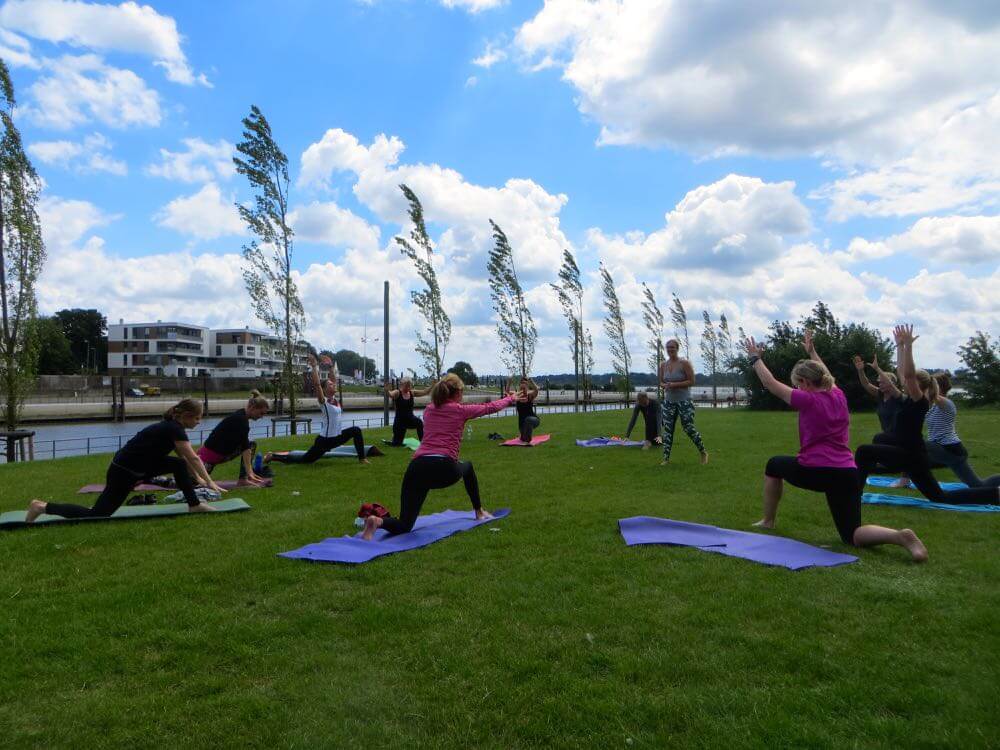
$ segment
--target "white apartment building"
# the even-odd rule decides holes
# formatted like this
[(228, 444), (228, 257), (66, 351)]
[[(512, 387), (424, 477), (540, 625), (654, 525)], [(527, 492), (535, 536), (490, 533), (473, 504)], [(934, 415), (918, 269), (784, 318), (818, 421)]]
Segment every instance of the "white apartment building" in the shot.
[[(181, 322), (130, 323), (121, 322), (108, 326), (108, 370), (110, 375), (138, 375), (184, 377), (268, 377), (282, 370), (281, 340), (271, 333), (246, 327), (242, 329), (212, 329)], [(308, 347), (299, 344), (293, 356), (296, 366), (306, 367)]]

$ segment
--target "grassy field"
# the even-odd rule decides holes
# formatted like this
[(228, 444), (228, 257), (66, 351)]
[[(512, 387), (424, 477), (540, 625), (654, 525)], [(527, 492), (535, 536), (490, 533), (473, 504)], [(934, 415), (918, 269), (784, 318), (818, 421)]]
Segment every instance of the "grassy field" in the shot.
[[(762, 468), (769, 455), (795, 452), (797, 437), (794, 415), (698, 410), (697, 420), (713, 458), (704, 468), (682, 432), (668, 469), (652, 451), (576, 449), (573, 438), (623, 432), (626, 412), (544, 416), (541, 430), (554, 438), (540, 449), (501, 449), (485, 438), (489, 431), (513, 434), (513, 419), (476, 421), (462, 454), (475, 462), (487, 508), (510, 506), (511, 517), (428, 547), (354, 568), (280, 559), (275, 553), (349, 531), (359, 501), (380, 501), (395, 510), (407, 452), (393, 452), (365, 467), (347, 459), (275, 468), (276, 487), (241, 493), (254, 509), (247, 513), (0, 532), (0, 745), (16, 747), (396, 747), (488, 748), (998, 747), (997, 694), (1000, 678), (1000, 516), (865, 506), (866, 521), (914, 528), (928, 545), (931, 562), (916, 566), (899, 547), (862, 550), (855, 565), (793, 572), (688, 549), (624, 546), (615, 520), (640, 513), (743, 529), (758, 518)], [(102, 480), (108, 457), (93, 456), (0, 467), (0, 510), (22, 509), (31, 496), (68, 500), (82, 483)], [(821, 496), (791, 489), (782, 503), (776, 533), (843, 551)], [(959, 427), (980, 473), (1000, 472), (1000, 413), (962, 411)], [(469, 507), (460, 485), (431, 495), (425, 511)], [(852, 431), (856, 442), (877, 431), (874, 415), (859, 415)], [(235, 464), (220, 468), (223, 479), (235, 474)]]

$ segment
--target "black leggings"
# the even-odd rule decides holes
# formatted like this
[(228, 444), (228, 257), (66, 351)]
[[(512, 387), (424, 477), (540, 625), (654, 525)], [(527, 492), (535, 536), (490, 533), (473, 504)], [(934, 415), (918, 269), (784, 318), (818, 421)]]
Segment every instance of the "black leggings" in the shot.
[(422, 456), (412, 460), (409, 464), (403, 479), (401, 490), (400, 513), (398, 519), (390, 516), (383, 519), (382, 528), (390, 534), (401, 534), (411, 531), (418, 517), (429, 490), (447, 488), (462, 479), (474, 509), (481, 510), (481, 504), (477, 478), (471, 462), (458, 461), (442, 456)]
[(402, 446), (407, 430), (415, 428), (417, 432), (417, 437), (421, 442), (423, 439), (423, 420), (411, 414), (409, 417), (396, 417), (392, 426), (393, 435), (391, 445), (396, 446)]
[(526, 417), (521, 421), (519, 429), (520, 435), (521, 442), (531, 442), (533, 430), (540, 425), (540, 418), (535, 415), (531, 415)]
[[(227, 463), (235, 458), (239, 458), (239, 478), (242, 479), (246, 478), (246, 468), (243, 463), (242, 458), (243, 450), (239, 449), (237, 451), (226, 455), (224, 459), (217, 464), (213, 464), (202, 461), (207, 471), (210, 475), (216, 466), (222, 463)], [(250, 441), (249, 445), (251, 453), (251, 464), (253, 461), (253, 457), (256, 453), (257, 445), (255, 441)]]
[(860, 446), (855, 453), (855, 459), (861, 475), (861, 487), (865, 484), (869, 475), (879, 467), (895, 472), (905, 472), (916, 487), (927, 499), (935, 502), (949, 504), (996, 504), (998, 500), (998, 489), (993, 487), (978, 487), (949, 491), (943, 490), (931, 471), (929, 460), (923, 446), (916, 449), (908, 449), (896, 445), (870, 444)]
[(276, 454), (272, 456), (272, 461), (291, 464), (312, 463), (323, 457), (326, 452), (346, 443), (352, 439), (360, 462), (365, 459), (365, 452), (362, 431), (356, 425), (345, 429), (337, 437), (329, 437), (317, 436), (312, 446), (302, 455), (284, 455)]
[(196, 506), (200, 502), (195, 493), (193, 481), (186, 462), (178, 457), (167, 456), (163, 458), (145, 475), (138, 475), (125, 468), (112, 463), (107, 470), (105, 487), (92, 508), (73, 504), (48, 502), (45, 513), (69, 518), (104, 517), (111, 516), (123, 503), (136, 484), (145, 479), (164, 474), (173, 474), (178, 488), (184, 493), (185, 499), (189, 506)]
[(858, 471), (853, 468), (819, 467), (802, 466), (794, 456), (775, 456), (768, 461), (765, 471), (766, 476), (781, 479), (797, 487), (812, 491), (825, 493), (829, 509), (841, 539), (846, 544), (853, 545), (854, 532), (861, 524), (861, 495)]

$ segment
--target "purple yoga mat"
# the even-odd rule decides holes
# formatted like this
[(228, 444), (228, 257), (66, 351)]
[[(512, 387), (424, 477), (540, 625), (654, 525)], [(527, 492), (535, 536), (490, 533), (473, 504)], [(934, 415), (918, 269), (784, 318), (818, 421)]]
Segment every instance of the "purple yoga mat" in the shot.
[(324, 562), (337, 562), (355, 564), (364, 563), (381, 556), (423, 547), (460, 532), (504, 518), (510, 514), (510, 508), (493, 511), (494, 519), (475, 520), (474, 511), (457, 511), (449, 510), (419, 517), (411, 533), (390, 536), (380, 528), (371, 542), (361, 539), (361, 534), (331, 538), (287, 552), (279, 553), (282, 557)]
[(783, 537), (732, 530), (706, 525), (653, 517), (639, 516), (619, 520), (620, 531), (627, 545), (662, 544), (693, 547), (705, 551), (746, 559), (765, 564), (785, 567), (793, 571), (815, 566), (832, 567), (857, 561), (858, 557), (834, 552)]
[(596, 437), (584, 440), (576, 439), (576, 445), (580, 447), (594, 448), (607, 447), (642, 447), (643, 441), (619, 440), (615, 440), (604, 437)]

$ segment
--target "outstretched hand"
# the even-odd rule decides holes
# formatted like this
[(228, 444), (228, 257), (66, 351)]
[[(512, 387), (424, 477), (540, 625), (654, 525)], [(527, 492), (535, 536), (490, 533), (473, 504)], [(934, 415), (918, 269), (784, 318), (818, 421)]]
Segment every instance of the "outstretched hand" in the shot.
[(869, 363), (873, 370), (878, 373), (882, 372), (881, 368), (878, 361), (877, 354), (875, 354), (871, 363)]
[(815, 350), (815, 347), (813, 337), (813, 331), (807, 328), (804, 332), (803, 341), (803, 345), (805, 350), (808, 354), (812, 354)]
[(755, 341), (753, 337), (749, 337), (744, 342), (744, 347), (748, 356), (762, 356), (763, 352), (763, 347)]
[(913, 332), (913, 324), (902, 324), (896, 326), (894, 329), (894, 335), (895, 341), (898, 346), (906, 346), (914, 344), (912, 343), (920, 336), (915, 336)]

